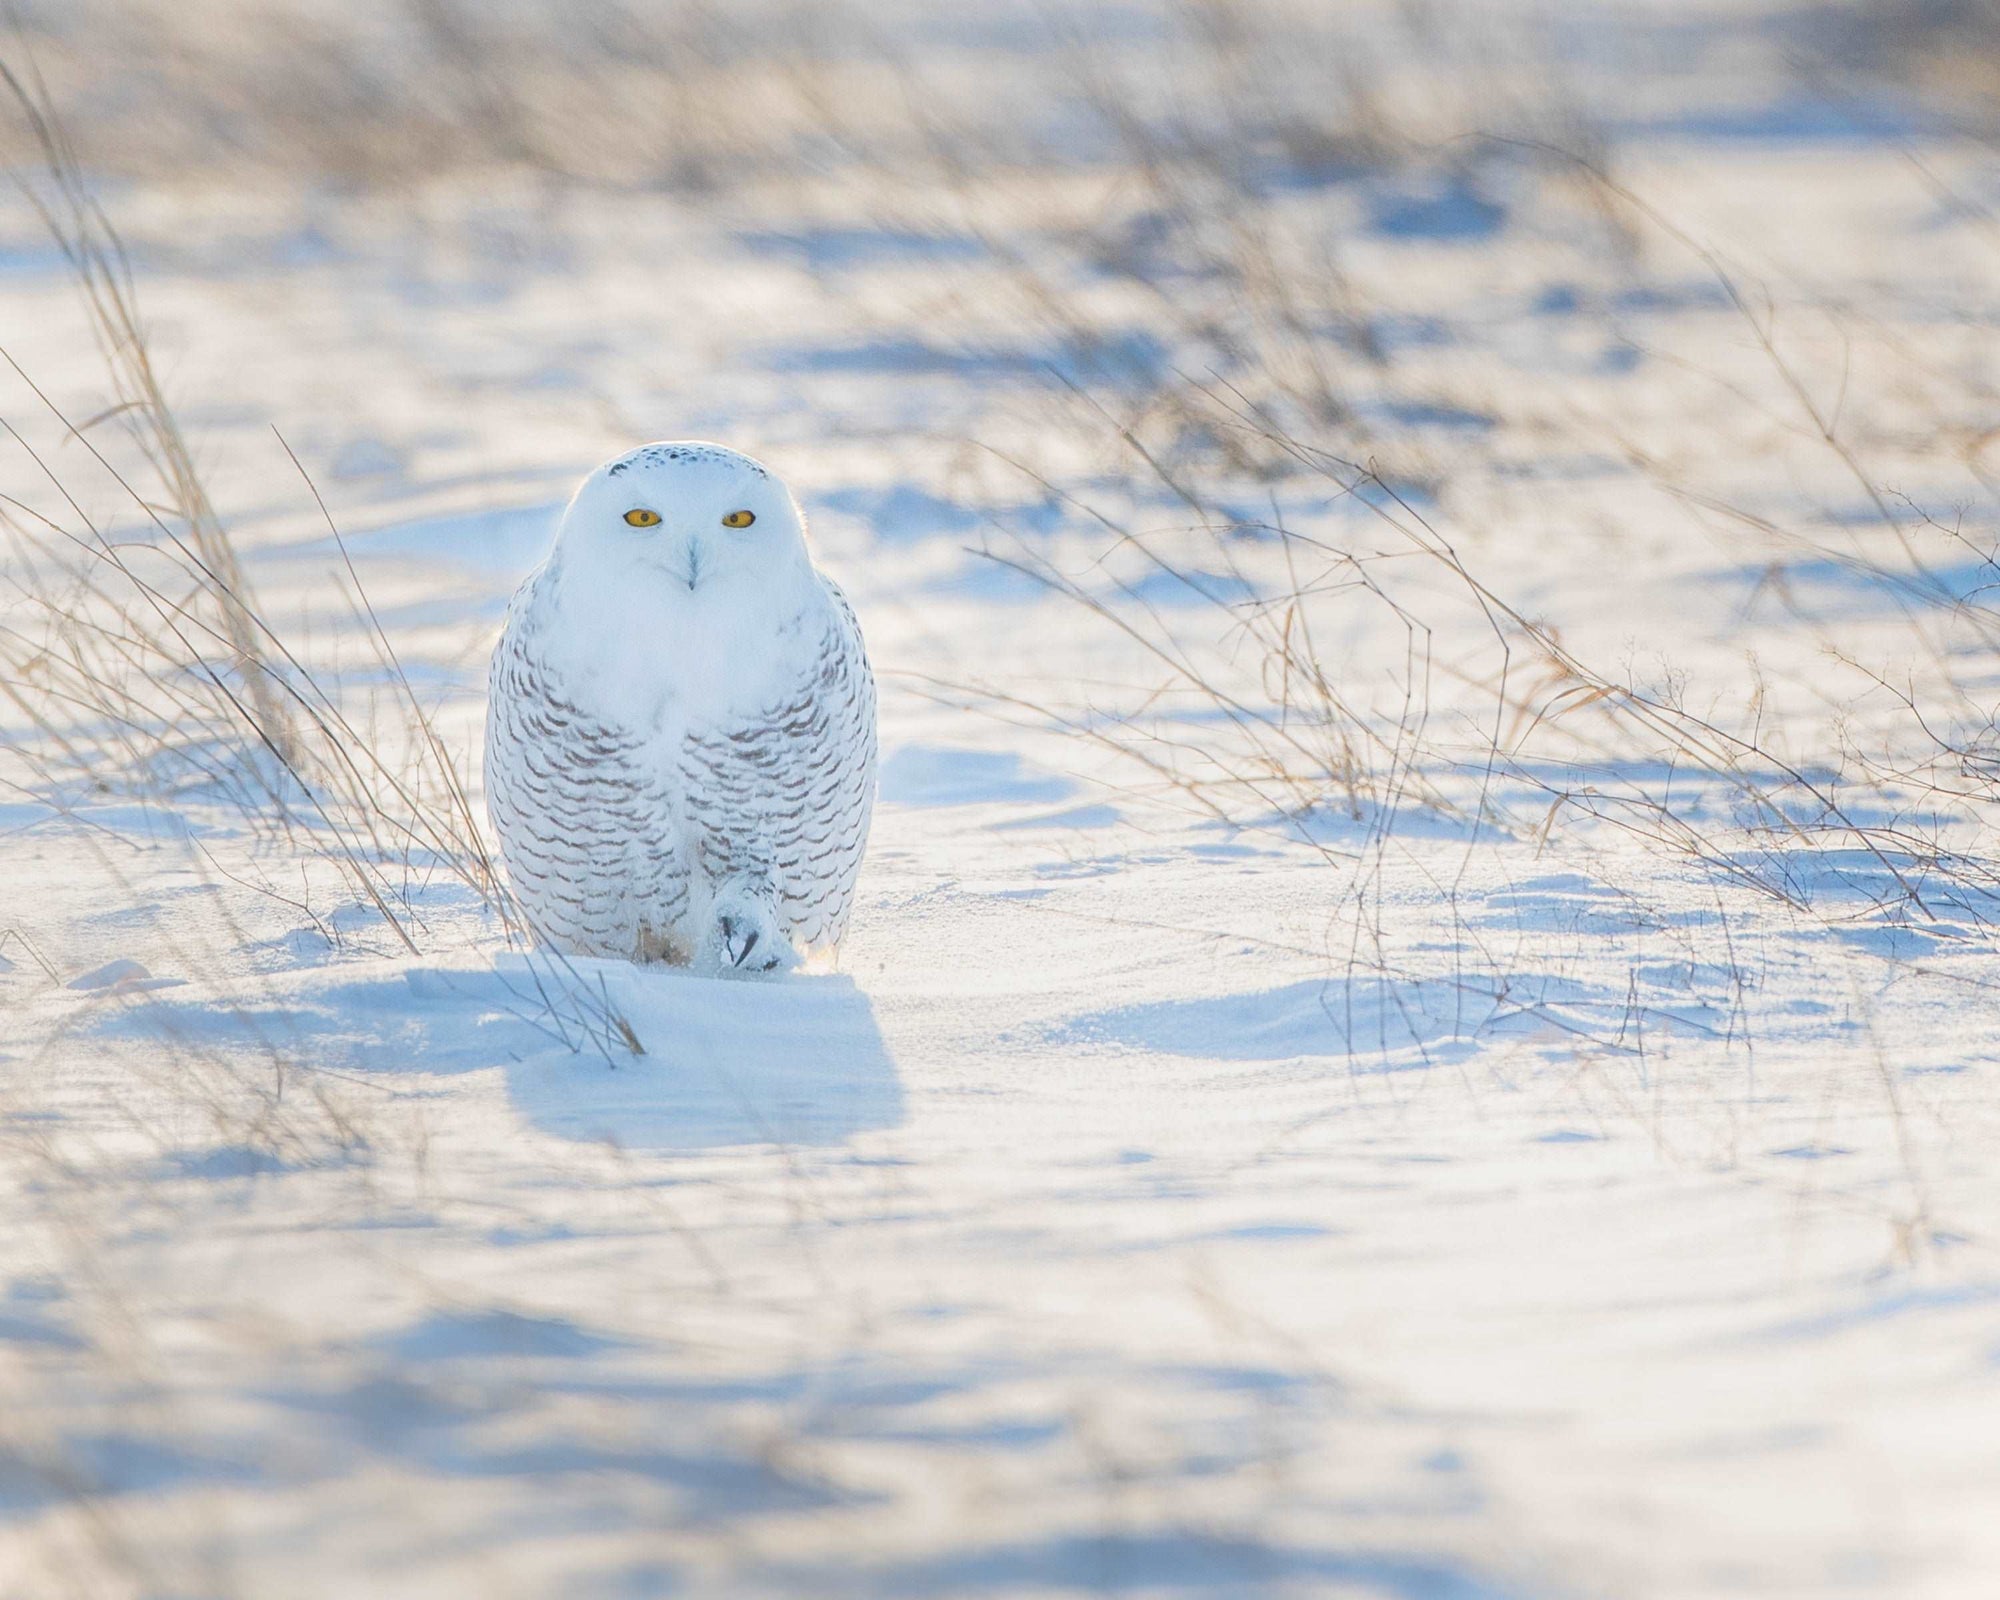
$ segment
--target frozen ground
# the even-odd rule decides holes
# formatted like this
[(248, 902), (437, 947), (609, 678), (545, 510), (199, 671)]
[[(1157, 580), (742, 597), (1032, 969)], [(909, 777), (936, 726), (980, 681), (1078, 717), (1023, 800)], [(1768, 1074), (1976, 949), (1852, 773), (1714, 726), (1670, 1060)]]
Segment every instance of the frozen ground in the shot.
[[(387, 631), (450, 744), (474, 750), (486, 649), (573, 479), (637, 439), (707, 435), (753, 450), (789, 479), (863, 621), (884, 687), (882, 804), (840, 970), (762, 984), (549, 963), (519, 950), (447, 870), (410, 876), (414, 955), (311, 846), (261, 830), (216, 792), (22, 763), (1, 808), (0, 1594), (197, 1596), (1374, 1596), (1416, 1600), (1990, 1594), (2000, 1582), (2000, 1020), (1980, 805), (1939, 806), (1868, 674), (1937, 705), (1981, 702), (1996, 677), (1979, 623), (2000, 279), (1992, 152), (1887, 102), (1800, 85), (1789, 35), (1761, 13), (1633, 7), (1586, 17), (1548, 66), (1645, 215), (1511, 148), (1270, 181), (1254, 210), (1292, 268), (1328, 245), (1368, 353), (1326, 334), (1341, 401), (1327, 447), (1376, 460), (1425, 524), (1538, 631), (1502, 630), (1382, 509), (1307, 470), (1193, 455), (1194, 509), (1118, 441), (1327, 331), (1267, 322), (1190, 266), (1120, 159), (620, 194), (543, 179), (446, 178), (409, 188), (131, 181), (109, 187), (172, 391), (269, 613), (365, 706), (371, 650), (333, 590), (342, 561), (270, 425), (314, 475)], [(1326, 663), (1387, 744), (1307, 810), (1216, 697), (1272, 693), (1247, 618), (1303, 584)], [(105, 403), (72, 288), (23, 207), (0, 218), (0, 317), (12, 357), (76, 417)], [(1732, 766), (1595, 722), (1535, 638), (1758, 739)], [(14, 382), (3, 405), (87, 510), (142, 538), (139, 518)], [(953, 84), (1036, 80), (1019, 33), (999, 26), (939, 46)], [(1161, 291), (1092, 260), (1084, 236), (1162, 252)], [(1429, 629), (1412, 731), (1408, 631), (1357, 570)], [(58, 495), (16, 459), (6, 490), (59, 519)], [(1142, 640), (1185, 652), (1217, 694), (1175, 678)], [(1836, 780), (1813, 763), (1880, 751)], [(1082, 598), (1021, 573), (1046, 561)]]

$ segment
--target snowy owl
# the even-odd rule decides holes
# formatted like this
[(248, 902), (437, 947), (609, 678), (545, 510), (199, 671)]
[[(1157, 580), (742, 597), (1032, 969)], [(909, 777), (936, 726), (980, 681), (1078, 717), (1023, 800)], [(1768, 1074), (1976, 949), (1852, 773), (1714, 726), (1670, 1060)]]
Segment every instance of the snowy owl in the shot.
[(536, 937), (571, 954), (695, 965), (710, 970), (773, 971), (840, 940), (848, 918), (873, 806), (876, 757), (876, 693), (858, 625), (843, 593), (811, 564), (799, 509), (784, 483), (748, 455), (707, 443), (654, 443), (604, 464), (582, 483), (563, 514), (552, 553), (517, 591), (491, 665), (485, 763), (488, 806), (515, 894)]

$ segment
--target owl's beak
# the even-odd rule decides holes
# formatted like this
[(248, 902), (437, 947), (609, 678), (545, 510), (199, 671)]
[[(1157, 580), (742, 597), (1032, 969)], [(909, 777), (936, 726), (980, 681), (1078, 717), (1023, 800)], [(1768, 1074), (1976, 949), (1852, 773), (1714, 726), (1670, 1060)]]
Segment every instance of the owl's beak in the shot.
[(694, 591), (700, 579), (701, 561), (703, 552), (701, 543), (697, 538), (689, 537), (686, 547), (686, 572), (687, 586), (690, 592)]

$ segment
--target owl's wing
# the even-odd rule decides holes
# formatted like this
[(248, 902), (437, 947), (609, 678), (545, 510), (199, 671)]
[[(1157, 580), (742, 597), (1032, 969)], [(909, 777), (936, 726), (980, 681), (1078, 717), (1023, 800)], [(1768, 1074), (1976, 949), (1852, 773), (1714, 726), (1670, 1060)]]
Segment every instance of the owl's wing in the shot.
[(651, 775), (635, 734), (581, 710), (533, 647), (532, 631), (515, 615), (495, 652), (491, 668), (486, 750), (487, 802), (521, 909), (538, 937), (579, 954), (641, 959), (673, 956), (669, 935), (686, 917), (689, 901), (688, 869), (663, 824), (670, 804)]
[(682, 776), (701, 863), (713, 882), (739, 877), (767, 887), (794, 943), (802, 949), (836, 943), (844, 931), (865, 846), (876, 786), (876, 690), (857, 621), (839, 587), (822, 578), (830, 599), (824, 634), (791, 693), (748, 720), (691, 731), (683, 755)]

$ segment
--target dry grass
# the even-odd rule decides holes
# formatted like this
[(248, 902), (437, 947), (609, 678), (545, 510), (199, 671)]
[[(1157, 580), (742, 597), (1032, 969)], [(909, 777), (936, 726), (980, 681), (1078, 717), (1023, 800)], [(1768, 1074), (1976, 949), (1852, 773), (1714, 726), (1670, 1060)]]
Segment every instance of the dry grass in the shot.
[[(1071, 727), (1134, 756), (1149, 787), (1212, 815), (1303, 817), (1324, 806), (1386, 830), (1406, 804), (1537, 838), (1584, 814), (1796, 901), (1794, 890), (1685, 809), (1672, 786), (1550, 781), (1552, 768), (1660, 762), (1728, 793), (1737, 819), (1782, 847), (1861, 847), (1919, 917), (1933, 869), (1987, 883), (1980, 861), (1938, 849), (1921, 805), (1876, 803), (1894, 792), (1963, 811), (1988, 799), (1994, 734), (1976, 689), (1943, 675), (1919, 691), (1880, 663), (1852, 662), (1882, 706), (1840, 721), (1842, 744), (1811, 750), (1773, 748), (1746, 693), (1738, 716), (1704, 712), (1574, 651), (1481, 575), (1417, 494), (1445, 466), (1372, 418), (1367, 399), (1396, 389), (1395, 359), (1319, 201), (1359, 171), (1478, 191), (1489, 182), (1563, 200), (1624, 251), (1674, 231), (1604, 167), (1607, 143), (1556, 80), (1457, 15), (1413, 7), (1387, 24), (1206, 0), (1160, 6), (1158, 44), (1121, 55), (1078, 33), (1041, 89), (1077, 123), (1072, 151), (993, 141), (932, 62), (919, 70), (854, 17), (771, 8), (523, 5), (502, 21), (455, 0), (406, 0), (338, 13), (249, 0), (229, 20), (173, 27), (145, 0), (87, 0), (82, 9), (28, 13), (24, 33), (49, 76), (23, 98), (45, 173), (43, 206), (86, 286), (124, 410), (158, 476), (159, 537), (136, 551), (82, 528), (32, 525), (49, 627), (15, 644), (10, 676), (37, 686), (34, 714), (67, 772), (132, 772), (167, 761), (313, 833), (411, 950), (423, 943), (404, 885), (440, 866), (507, 915), (456, 769), (356, 590), (352, 596), (399, 710), (387, 739), (360, 738), (340, 702), (262, 624), (146, 361), (127, 274), (81, 174), (172, 159), (394, 181), (459, 165), (514, 165), (593, 180), (694, 186), (756, 172), (810, 184), (837, 168), (890, 196), (930, 195), (1004, 264), (1023, 315), (1075, 356), (1064, 373), (1077, 414), (1124, 448), (1146, 491), (1186, 514), (1165, 536), (1107, 512), (1099, 520), (1127, 575), (1085, 584), (1021, 546), (1002, 552), (1119, 628), (1162, 671), (1162, 705), (1207, 707), (1206, 721), (1054, 709)], [(1854, 550), (1830, 552), (1885, 582), (1936, 589), (1940, 529), (1893, 501), (1783, 357), (1752, 294), (1707, 256), (1804, 425), (1875, 506), (1905, 556), (1894, 574)], [(1119, 175), (1116, 183), (1029, 236), (981, 223), (995, 196), (1063, 163)], [(1343, 545), (1242, 507), (1245, 487), (1305, 480), (1368, 508), (1375, 538)], [(80, 92), (79, 56), (170, 61), (155, 99), (91, 109), (79, 150), (58, 129)], [(1362, 611), (1387, 624), (1399, 657), (1362, 690), (1333, 643)], [(1478, 665), (1436, 659), (1438, 576), (1489, 640)], [(1135, 585), (1149, 575), (1181, 585), (1214, 624), (1206, 637), (1151, 607)], [(1398, 63), (1415, 58), (1460, 96), (1397, 93)], [(1952, 625), (1989, 638), (1995, 618), (1979, 598), (1948, 600)], [(1278, 551), (1285, 582), (1242, 569), (1250, 551)], [(1959, 6), (1939, 26), (1977, 26), (1984, 10)], [(1447, 728), (1434, 713), (1446, 680), (1455, 706)], [(247, 731), (263, 759), (238, 760)]]
[[(1187, 70), (1163, 104), (1143, 104), (1086, 55), (1070, 63), (1126, 177), (1102, 208), (1029, 243), (986, 231), (1037, 326), (1104, 359), (1066, 374), (1072, 411), (1122, 450), (1139, 513), (1113, 512), (1025, 462), (1021, 469), (1102, 537), (1102, 566), (1079, 575), (1028, 541), (994, 551), (1121, 636), (1155, 678), (1139, 710), (1033, 703), (1002, 685), (976, 686), (987, 708), (1086, 737), (1130, 759), (1133, 791), (1230, 826), (1271, 827), (1312, 846), (1327, 869), (1327, 956), (1350, 998), (1365, 983), (1396, 997), (1413, 979), (1384, 891), (1409, 824), (1445, 820), (1453, 843), (1423, 850), (1441, 902), (1456, 911), (1463, 864), (1498, 834), (1547, 845), (1581, 818), (1638, 840), (1660, 857), (1816, 915), (1791, 861), (1858, 848), (1881, 867), (1882, 912), (1929, 920), (1955, 895), (1974, 924), (2000, 875), (1980, 851), (1939, 847), (1938, 816), (1985, 825), (2000, 771), (1990, 699), (1956, 672), (1949, 635), (1999, 643), (1996, 608), (1944, 569), (1995, 557), (1972, 533), (1899, 502), (1775, 337), (1761, 302), (1721, 260), (1709, 261), (1802, 428), (1870, 502), (1898, 558), (1759, 519), (1760, 532), (1910, 594), (1909, 628), (1937, 672), (1919, 686), (1880, 661), (1849, 661), (1870, 692), (1818, 747), (1783, 746), (1762, 727), (1754, 685), (1728, 713), (1702, 708), (1574, 647), (1488, 574), (1476, 546), (1414, 489), (1437, 466), (1367, 422), (1363, 397), (1394, 382), (1393, 356), (1321, 216), (1284, 198), (1351, 165), (1465, 175), (1496, 151), (1425, 142), (1353, 72), (1325, 77), (1238, 4), (1182, 8)], [(326, 864), (407, 954), (436, 949), (417, 889), (439, 875), (456, 881), (499, 930), (517, 926), (467, 798), (464, 763), (413, 686), (350, 565), (346, 592), (379, 703), (322, 669), (260, 606), (202, 484), (151, 360), (130, 272), (86, 175), (199, 157), (398, 182), (447, 164), (493, 162), (696, 188), (761, 164), (781, 169), (816, 138), (848, 160), (865, 142), (814, 98), (879, 73), (921, 117), (867, 153), (922, 148), (929, 166), (882, 165), (888, 181), (940, 172), (961, 197), (1006, 176), (892, 67), (839, 64), (809, 38), (790, 59), (748, 48), (752, 23), (722, 8), (589, 5), (573, 40), (484, 28), (466, 0), (423, 0), (331, 21), (310, 49), (282, 39), (283, 5), (245, 5), (246, 29), (172, 39), (172, 69), (213, 86), (224, 153), (174, 105), (91, 119), (81, 151), (62, 132), (82, 17), (163, 18), (157, 7), (84, 0), (38, 24), (54, 87), (14, 85), (36, 137), (32, 191), (77, 274), (119, 403), (100, 419), (46, 414), (123, 493), (145, 531), (127, 537), (88, 516), (52, 470), (48, 508), (11, 507), (21, 584), (0, 643), (0, 684), (27, 736), (7, 757), (34, 798), (75, 808), (109, 788), (179, 811), (226, 810), (291, 861)], [(420, 1129), (382, 1096), (267, 1036), (225, 1051), (165, 1033), (155, 1070), (213, 1140), (293, 1165), (351, 1163), (359, 1185), (388, 1149), (421, 1168)], [(31, 1178), (66, 1279), (106, 1278), (81, 1316), (109, 1334), (95, 1381), (111, 1393), (150, 1375), (143, 1320), (103, 1265), (128, 1190), (92, 1177), (111, 1162), (15, 1120), (1, 1172)], [(144, 1524), (49, 1441), (7, 1440), (76, 1511), (76, 1545), (141, 1591), (228, 1592), (227, 1576), (156, 1560)], [(1560, 102), (1508, 121), (1486, 105), (1459, 114), (1536, 143), (1534, 182), (1572, 182), (1620, 231), (1662, 231), (1642, 197), (1605, 177), (1588, 136), (1548, 149)], [(558, 968), (523, 1006), (572, 1047), (616, 1056), (639, 1042)], [(1653, 1014), (1636, 997), (1584, 1028), (1552, 1010), (1586, 1064), (1600, 1054), (1644, 1060)], [(1459, 992), (1497, 1008), (1535, 1008), (1469, 925), (1451, 955)], [(1121, 327), (1075, 287), (1086, 269), (1159, 333), (1161, 359), (1120, 364)], [(1351, 537), (1302, 530), (1282, 509), (1302, 483), (1360, 512)], [(633, 63), (600, 121), (578, 127), (557, 115), (617, 50)], [(1933, 1226), (1916, 1156), (1904, 1153), (1912, 1200), (1897, 1221), (1905, 1259)], [(749, 140), (689, 108), (786, 106)], [(182, 964), (210, 975), (251, 937), (236, 928)], [(368, 42), (387, 17), (416, 29), (408, 53), (388, 58)], [(151, 475), (140, 481), (95, 441), (116, 426)], [(1723, 1042), (1740, 1045), (1747, 1017), (1741, 968)], [(1388, 639), (1362, 675), (1343, 641)], [(1905, 1108), (1886, 1060), (1880, 1078), (1901, 1138)], [(167, 1151), (177, 1128), (125, 1129)], [(162, 43), (137, 24), (117, 51)]]
[[(287, 833), (308, 827), (408, 950), (419, 948), (411, 914), (396, 881), (440, 866), (458, 876), (504, 920), (502, 889), (470, 809), (464, 781), (347, 564), (348, 602), (362, 623), (401, 717), (395, 746), (365, 737), (344, 711), (337, 687), (323, 682), (263, 617), (230, 535), (217, 516), (153, 364), (129, 263), (40, 84), (5, 71), (3, 80), (38, 140), (43, 169), (21, 181), (62, 253), (82, 296), (117, 401), (98, 416), (80, 421), (67, 417), (17, 364), (7, 361), (45, 411), (144, 520), (141, 538), (115, 537), (96, 521), (36, 447), (9, 423), (8, 432), (58, 498), (55, 516), (11, 500), (6, 523), (18, 542), (20, 618), (0, 638), (0, 689), (39, 737), (21, 750), (44, 797), (126, 787), (170, 795), (199, 787), (231, 796), (261, 826)], [(92, 434), (107, 423), (119, 426), (153, 474), (152, 485), (133, 483), (96, 444)]]
[[(419, 897), (439, 877), (457, 881), (510, 943), (526, 933), (473, 809), (462, 752), (450, 747), (377, 617), (325, 503), (281, 436), (273, 436), (342, 554), (342, 596), (367, 653), (361, 704), (340, 679), (317, 669), (261, 610), (228, 531), (216, 513), (159, 379), (127, 258), (42, 84), (0, 70), (41, 151), (41, 168), (20, 180), (71, 269), (118, 401), (95, 418), (68, 417), (3, 350), (1, 354), (50, 420), (142, 519), (138, 536), (117, 534), (85, 510), (86, 496), (11, 422), (3, 425), (55, 497), (47, 510), (8, 498), (0, 517), (12, 539), (14, 602), (0, 628), (0, 693), (17, 718), (6, 753), (16, 791), (65, 813), (106, 793), (153, 801), (167, 817), (220, 805), (258, 840), (301, 861), (302, 899), (279, 887), (267, 861), (232, 861), (190, 836), (204, 872), (262, 892), (326, 927), (311, 901), (314, 867), (328, 863), (408, 955), (436, 949)], [(630, 1028), (556, 959), (527, 1005), (570, 1047), (620, 1055), (643, 1048)], [(93, 438), (104, 426), (118, 427), (153, 481), (136, 483)]]
[[(2000, 502), (1941, 513), (1899, 494), (1870, 462), (1844, 371), (1805, 373), (1788, 347), (1771, 294), (1605, 166), (1605, 144), (1556, 92), (1537, 107), (1471, 108), (1492, 138), (1424, 144), (1365, 93), (1327, 92), (1308, 102), (1240, 90), (1288, 81), (1271, 59), (1296, 41), (1235, 6), (1189, 7), (1205, 40), (1192, 69), (1149, 98), (1108, 83), (1080, 56), (1084, 97), (1118, 136), (1123, 184), (1099, 215), (1053, 229), (1055, 243), (987, 240), (1018, 275), (1023, 310), (1068, 350), (1117, 343), (1098, 288), (1106, 278), (1130, 290), (1118, 313), (1159, 331), (1161, 353), (1140, 380), (1111, 366), (1061, 374), (1089, 427), (1124, 451), (1120, 512), (1025, 460), (1013, 464), (1104, 535), (1088, 569), (1058, 563), (1033, 539), (997, 539), (988, 553), (1067, 596), (1134, 646), (1156, 675), (1139, 712), (1030, 702), (999, 684), (931, 688), (1116, 748), (1137, 768), (1130, 792), (1216, 818), (1279, 827), (1309, 840), (1338, 871), (1327, 898), (1364, 930), (1383, 851), (1409, 807), (1457, 819), (1475, 842), (1485, 828), (1544, 845), (1578, 822), (1607, 828), (1707, 877), (1753, 890), (1812, 920), (1909, 922), (1954, 938), (1990, 939), (2000, 918), (2000, 866), (1989, 819), (2000, 769), (1986, 663), (2000, 644), (2000, 556), (1987, 536)], [(1579, 650), (1520, 604), (1424, 493), (1439, 465), (1370, 425), (1358, 397), (1397, 391), (1396, 356), (1374, 337), (1365, 293), (1313, 239), (1337, 237), (1333, 208), (1299, 200), (1312, 175), (1306, 149), (1351, 169), (1460, 176), (1491, 160), (1601, 227), (1601, 246), (1637, 267), (1664, 257), (1708, 276), (1764, 366), (1756, 404), (1818, 453), (1820, 475), (1873, 509), (1872, 524), (1838, 536), (1714, 499), (1632, 447), (1636, 475), (1705, 518), (1736, 523), (1793, 559), (1827, 561), (1895, 608), (1898, 627), (1861, 642), (1794, 612), (1838, 671), (1813, 675), (1824, 713), (1779, 727), (1765, 713), (1769, 685), (1750, 672), (1726, 696), (1690, 704), (1671, 665), (1647, 676)], [(1285, 521), (1285, 497), (1310, 485), (1366, 514), (1353, 536), (1307, 535)], [(1868, 905), (1823, 906), (1816, 875), (1842, 857), (1861, 857), (1876, 888)], [(1340, 641), (1360, 634), (1384, 641), (1361, 676)], [(1312, 819), (1333, 815), (1361, 825), (1330, 834)]]
[[(800, 159), (839, 154), (845, 122), (880, 100), (883, 74), (869, 52), (852, 48), (866, 33), (832, 9), (785, 0), (738, 5), (702, 0), (606, 0), (491, 6), (479, 0), (367, 0), (337, 8), (298, 0), (229, 0), (193, 7), (143, 0), (63, 0), (13, 11), (17, 49), (41, 64), (54, 114), (77, 134), (79, 155), (91, 171), (150, 175), (268, 177), (376, 185), (418, 184), (452, 170), (520, 167), (594, 181), (701, 191), (746, 173), (771, 172)], [(34, 155), (33, 142), (9, 152), (17, 159)]]

